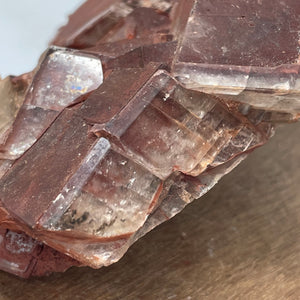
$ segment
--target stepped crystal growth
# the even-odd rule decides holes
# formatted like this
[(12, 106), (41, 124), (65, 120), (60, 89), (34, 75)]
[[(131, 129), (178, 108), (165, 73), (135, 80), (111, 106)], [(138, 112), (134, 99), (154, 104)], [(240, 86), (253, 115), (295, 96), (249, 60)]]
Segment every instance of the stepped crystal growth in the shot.
[(120, 259), (131, 244), (150, 230), (179, 212), (189, 203), (204, 194), (224, 175), (233, 169), (254, 149), (262, 145), (273, 135), (275, 123), (298, 120), (300, 112), (300, 70), (299, 57), (300, 7), (297, 0), (272, 1), (216, 0), (137, 0), (88, 0), (69, 19), (68, 24), (60, 29), (51, 46), (41, 57), (39, 65), (33, 72), (16, 77), (8, 77), (0, 82), (0, 269), (25, 277), (64, 270), (73, 265), (86, 265), (96, 268), (113, 263)]

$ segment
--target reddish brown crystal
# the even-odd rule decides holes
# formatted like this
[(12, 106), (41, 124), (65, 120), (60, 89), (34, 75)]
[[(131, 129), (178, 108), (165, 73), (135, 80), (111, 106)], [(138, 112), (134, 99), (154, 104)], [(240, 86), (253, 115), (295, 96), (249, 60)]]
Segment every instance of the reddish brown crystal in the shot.
[(300, 49), (299, 45), (300, 7), (297, 0), (275, 1), (271, 4), (267, 1), (217, 0), (206, 0), (204, 1), (188, 1), (189, 5), (182, 7), (177, 13), (177, 17), (182, 20), (179, 26), (175, 27), (174, 32), (181, 37), (173, 65), (173, 72), (186, 87), (222, 96), (224, 98), (248, 104), (260, 109), (287, 112), (293, 114), (300, 109), (299, 86), (300, 79), (299, 66)]
[(2, 270), (13, 273), (21, 277), (26, 278), (30, 276), (42, 276), (50, 274), (52, 272), (63, 272), (71, 266), (80, 265), (77, 261), (41, 243), (22, 232), (15, 232), (10, 230), (0, 229), (0, 266)]
[(71, 265), (87, 265), (96, 268), (118, 261), (131, 244), (150, 230), (179, 212), (190, 202), (206, 193), (221, 178), (241, 162), (251, 151), (265, 143), (274, 133), (274, 123), (296, 120), (300, 114), (299, 99), (298, 31), (300, 22), (296, 15), (296, 1), (276, 1), (272, 4), (257, 2), (207, 0), (203, 1), (139, 0), (94, 1), (89, 0), (70, 17), (68, 24), (61, 29), (53, 42), (57, 46), (69, 47), (74, 49), (51, 47), (42, 57), (34, 73), (15, 78), (8, 78), (0, 83), (0, 102), (3, 108), (0, 125), (0, 268), (20, 276), (42, 275), (52, 271), (62, 271)]

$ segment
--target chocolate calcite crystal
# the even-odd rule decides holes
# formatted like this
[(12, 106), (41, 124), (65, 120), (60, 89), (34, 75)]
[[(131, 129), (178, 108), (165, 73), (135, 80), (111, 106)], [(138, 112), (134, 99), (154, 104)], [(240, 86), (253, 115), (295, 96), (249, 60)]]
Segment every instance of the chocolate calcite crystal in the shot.
[(215, 185), (219, 179), (238, 165), (251, 151), (267, 142), (274, 133), (275, 123), (295, 121), (300, 116), (299, 95), (299, 37), (300, 23), (297, 13), (299, 9), (295, 1), (233, 1), (126, 0), (104, 1), (88, 0), (70, 17), (68, 24), (61, 28), (47, 51), (42, 55), (38, 66), (33, 72), (17, 77), (10, 77), (0, 81), (0, 269), (24, 277), (47, 274), (54, 271), (63, 271), (72, 265), (98, 268), (109, 265), (119, 260), (134, 242), (156, 226), (177, 214), (190, 202), (200, 197)]

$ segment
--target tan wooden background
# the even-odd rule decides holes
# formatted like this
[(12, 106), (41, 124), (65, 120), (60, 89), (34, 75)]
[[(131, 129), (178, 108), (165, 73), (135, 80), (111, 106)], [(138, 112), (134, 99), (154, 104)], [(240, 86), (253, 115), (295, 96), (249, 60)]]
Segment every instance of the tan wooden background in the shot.
[(180, 214), (170, 221), (157, 228), (135, 244), (120, 262), (107, 268), (96, 270), (85, 268), (73, 268), (63, 274), (55, 274), (45, 278), (37, 278), (26, 281), (0, 271), (0, 299), (123, 299), (178, 299), (183, 300), (214, 299), (300, 299), (300, 122), (279, 128), (277, 134), (268, 145), (256, 151), (234, 171), (223, 179), (212, 191), (190, 205)]

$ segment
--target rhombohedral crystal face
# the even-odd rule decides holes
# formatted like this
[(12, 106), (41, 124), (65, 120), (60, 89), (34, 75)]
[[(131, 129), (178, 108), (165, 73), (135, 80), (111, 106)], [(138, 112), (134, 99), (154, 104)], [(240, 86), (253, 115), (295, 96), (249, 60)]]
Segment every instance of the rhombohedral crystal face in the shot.
[(0, 268), (22, 277), (47, 274), (54, 271), (63, 271), (73, 265), (86, 265), (96, 268), (109, 265), (119, 260), (131, 244), (156, 226), (174, 216), (193, 200), (200, 197), (216, 184), (220, 178), (237, 166), (251, 151), (265, 143), (274, 133), (276, 123), (296, 121), (300, 115), (300, 72), (299, 57), (300, 7), (297, 0), (274, 1), (210, 0), (199, 1), (193, 0), (138, 0), (88, 0), (70, 17), (67, 25), (61, 28), (33, 72), (16, 77), (12, 76), (0, 81)]

